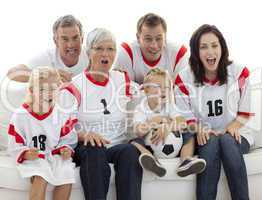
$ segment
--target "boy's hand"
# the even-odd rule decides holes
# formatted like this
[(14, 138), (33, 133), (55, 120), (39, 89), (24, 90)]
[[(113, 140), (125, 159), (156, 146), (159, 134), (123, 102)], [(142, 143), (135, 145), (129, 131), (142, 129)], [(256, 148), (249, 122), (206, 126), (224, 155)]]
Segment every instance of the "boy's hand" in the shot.
[(35, 148), (34, 148), (27, 150), (24, 155), (24, 159), (27, 160), (34, 160), (38, 158), (38, 152), (39, 150)]
[(152, 144), (158, 145), (158, 143), (162, 141), (163, 144), (166, 137), (170, 132), (168, 124), (164, 123), (162, 124), (155, 129), (152, 134), (151, 140)]
[(162, 120), (162, 116), (156, 116), (152, 117), (149, 121), (150, 126), (151, 125), (160, 124)]
[(67, 159), (71, 158), (72, 154), (72, 152), (69, 148), (65, 147), (65, 148), (60, 149), (60, 154), (63, 160), (67, 160)]
[(185, 118), (179, 116), (179, 117), (174, 118), (172, 121), (171, 127), (173, 132), (178, 131), (182, 131), (187, 128), (187, 124)]
[(157, 128), (159, 125), (164, 123), (168, 124), (172, 121), (167, 117), (159, 116), (160, 115), (156, 116), (155, 116), (150, 119), (148, 123), (149, 123), (152, 128)]

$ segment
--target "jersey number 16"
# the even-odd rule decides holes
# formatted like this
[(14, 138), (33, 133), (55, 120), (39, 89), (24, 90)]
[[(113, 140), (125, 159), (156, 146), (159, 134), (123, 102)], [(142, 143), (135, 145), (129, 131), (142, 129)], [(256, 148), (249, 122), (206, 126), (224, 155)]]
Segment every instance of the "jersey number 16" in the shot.
[(223, 112), (222, 100), (221, 99), (217, 99), (219, 100), (211, 101), (211, 100), (207, 102), (207, 103), (209, 110), (208, 117), (217, 116), (221, 115)]

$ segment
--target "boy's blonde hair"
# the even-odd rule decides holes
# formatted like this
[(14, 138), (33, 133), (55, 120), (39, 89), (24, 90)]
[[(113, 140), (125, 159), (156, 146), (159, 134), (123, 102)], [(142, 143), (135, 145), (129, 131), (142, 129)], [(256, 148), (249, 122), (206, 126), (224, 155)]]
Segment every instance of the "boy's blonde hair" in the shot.
[(28, 91), (25, 100), (26, 103), (33, 103), (32, 96), (32, 92), (31, 92), (33, 88), (39, 88), (42, 84), (47, 83), (48, 85), (48, 80), (49, 82), (50, 78), (60, 84), (61, 82), (61, 78), (57, 70), (52, 67), (46, 66), (40, 66), (35, 68), (34, 68), (31, 73), (28, 84)]
[(148, 72), (144, 78), (144, 79), (143, 83), (146, 84), (150, 83), (152, 78), (153, 77), (157, 76), (161, 76), (163, 77), (172, 85), (171, 79), (167, 71), (164, 70), (160, 68), (156, 68), (152, 69)]

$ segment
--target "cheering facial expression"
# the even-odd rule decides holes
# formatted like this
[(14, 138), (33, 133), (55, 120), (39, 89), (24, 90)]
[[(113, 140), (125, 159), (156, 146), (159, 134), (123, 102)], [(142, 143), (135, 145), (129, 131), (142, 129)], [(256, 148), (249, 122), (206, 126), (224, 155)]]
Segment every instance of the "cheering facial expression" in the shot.
[(150, 27), (143, 25), (141, 29), (141, 33), (137, 33), (137, 39), (140, 46), (142, 52), (145, 57), (148, 61), (156, 61), (161, 55), (164, 47), (166, 43), (166, 35), (164, 30), (161, 24), (158, 25), (154, 27)]
[(31, 94), (32, 92), (33, 103), (34, 108), (37, 108), (36, 112), (43, 113), (49, 112), (48, 111), (49, 109), (54, 106), (59, 89), (60, 84), (60, 80), (55, 76), (53, 75), (52, 77), (52, 75), (48, 77), (43, 79), (39, 79), (38, 83), (34, 83), (34, 86), (30, 88)]
[(218, 38), (215, 34), (211, 33), (206, 33), (201, 36), (199, 44), (199, 56), (202, 63), (205, 69), (205, 73), (206, 75), (212, 73), (212, 74), (217, 73), (217, 68), (218, 70), (219, 63), (221, 56), (222, 51), (221, 50), (221, 46)]
[(91, 68), (94, 74), (95, 73), (107, 75), (114, 61), (116, 54), (116, 50), (115, 43), (111, 40), (105, 40), (94, 44), (94, 45), (91, 49), (90, 54), (89, 52), (89, 57), (91, 64)]
[(59, 52), (60, 56), (62, 60), (66, 66), (70, 67), (77, 64), (81, 51), (82, 41), (83, 43), (83, 38), (77, 25), (73, 25), (75, 26), (63, 27), (59, 27), (56, 32), (54, 39), (56, 46)]
[(159, 75), (155, 75), (154, 77), (153, 75), (147, 83), (145, 83), (145, 92), (148, 99), (148, 103), (157, 107), (162, 106), (170, 99), (171, 84), (169, 79), (167, 77)]

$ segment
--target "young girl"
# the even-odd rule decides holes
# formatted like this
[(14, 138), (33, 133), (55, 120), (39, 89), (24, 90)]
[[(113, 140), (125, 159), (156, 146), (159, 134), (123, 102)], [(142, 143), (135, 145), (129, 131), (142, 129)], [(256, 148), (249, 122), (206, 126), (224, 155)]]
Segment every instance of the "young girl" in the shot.
[[(194, 150), (194, 139), (193, 134), (184, 131), (187, 127), (183, 118), (179, 114), (175, 108), (173, 99), (171, 94), (172, 88), (171, 80), (168, 76), (167, 72), (159, 68), (154, 69), (150, 70), (144, 79), (144, 88), (146, 96), (146, 100), (141, 102), (137, 107), (135, 111), (134, 117), (135, 131), (139, 137), (143, 137), (147, 135), (151, 131), (155, 131), (151, 138), (151, 142), (154, 144), (164, 141), (167, 135), (171, 132), (179, 131), (183, 138), (183, 144), (180, 155), (181, 157), (181, 163), (177, 170), (177, 174), (182, 177), (192, 174), (202, 172), (205, 168), (205, 160), (196, 158), (192, 158)], [(151, 166), (147, 163), (150, 159), (148, 154), (145, 156), (141, 155), (140, 160), (142, 166)]]
[(56, 97), (59, 90), (59, 86), (61, 82), (60, 77), (55, 69), (48, 67), (39, 67), (34, 69), (30, 77), (28, 91), (25, 102), (14, 113), (11, 119), (8, 132), (9, 136), (9, 142), (8, 149), (10, 154), (14, 157), (19, 173), (23, 178), (27, 178), (31, 177), (30, 199), (41, 200), (45, 200), (45, 191), (48, 183), (55, 186), (53, 197), (54, 200), (69, 199), (71, 190), (71, 184), (75, 182), (74, 173), (74, 165), (71, 160), (73, 149), (77, 142), (77, 136), (74, 130), (74, 126), (77, 120), (74, 116), (70, 116), (59, 111), (56, 101)]

